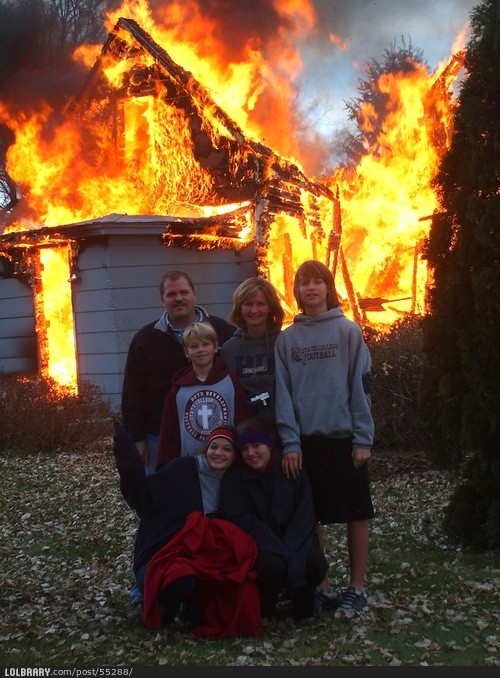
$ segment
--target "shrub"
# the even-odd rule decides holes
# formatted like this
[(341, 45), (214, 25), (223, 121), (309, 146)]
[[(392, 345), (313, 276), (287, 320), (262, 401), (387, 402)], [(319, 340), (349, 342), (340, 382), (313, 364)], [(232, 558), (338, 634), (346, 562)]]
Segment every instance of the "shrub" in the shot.
[(365, 328), (365, 336), (372, 358), (372, 373), (375, 379), (375, 387), (371, 399), (373, 416), (375, 424), (375, 437), (374, 448), (381, 450), (412, 451), (424, 451), (428, 445), (428, 432), (418, 413), (418, 398), (420, 377), (422, 365), (422, 341), (421, 318), (417, 316), (407, 316), (393, 324), (388, 332), (384, 332)]
[(53, 381), (36, 377), (32, 378), (0, 374), (0, 450), (11, 450), (21, 454), (53, 452), (59, 450), (84, 451), (95, 444), (98, 439), (112, 434), (111, 417), (111, 405), (103, 399), (101, 390), (94, 384), (90, 382), (82, 383), (77, 394), (62, 388)]
[(498, 490), (500, 486), (500, 462), (496, 449), (492, 448), (487, 452), (473, 454), (465, 463), (465, 468), (462, 481), (456, 488), (451, 497), (444, 516), (443, 527), (447, 535), (461, 545), (477, 551), (500, 548), (500, 498)]

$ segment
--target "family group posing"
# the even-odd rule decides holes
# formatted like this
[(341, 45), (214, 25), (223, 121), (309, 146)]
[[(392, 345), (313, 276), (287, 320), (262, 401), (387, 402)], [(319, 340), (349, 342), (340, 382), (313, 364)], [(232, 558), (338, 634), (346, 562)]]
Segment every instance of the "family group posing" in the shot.
[[(369, 522), (374, 515), (367, 472), (375, 430), (370, 410), (371, 358), (360, 327), (341, 311), (331, 271), (319, 261), (309, 260), (300, 265), (294, 278), (294, 294), (299, 310), (291, 325), (282, 330), (284, 312), (273, 284), (259, 276), (247, 279), (235, 289), (229, 321), (213, 316), (196, 303), (196, 290), (190, 275), (177, 269), (164, 274), (158, 287), (165, 311), (159, 320), (140, 329), (131, 341), (124, 374), (121, 423), (115, 426), (114, 451), (123, 497), (139, 516), (133, 563), (135, 584), (131, 591), (132, 601), (141, 605), (145, 626), (156, 629), (172, 625), (177, 618), (189, 620), (196, 635), (217, 637), (259, 634), (261, 617), (272, 617), (280, 600), (289, 601), (292, 617), (298, 622), (312, 617), (321, 610), (338, 610), (350, 615), (368, 606), (365, 584), (369, 538)], [(349, 564), (349, 585), (338, 590), (331, 584), (322, 526), (346, 523)]]

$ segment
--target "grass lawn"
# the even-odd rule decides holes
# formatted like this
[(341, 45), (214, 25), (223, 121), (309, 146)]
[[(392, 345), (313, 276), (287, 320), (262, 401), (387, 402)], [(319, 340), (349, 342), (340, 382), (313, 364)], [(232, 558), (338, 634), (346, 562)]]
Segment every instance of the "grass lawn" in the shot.
[[(371, 463), (372, 493), (377, 514), (372, 523), (368, 577), (369, 609), (349, 619), (326, 611), (307, 625), (294, 625), (283, 602), (275, 619), (264, 621), (260, 637), (225, 640), (197, 640), (181, 625), (173, 631), (152, 632), (144, 628), (137, 612), (130, 607), (128, 590), (132, 584), (131, 559), (137, 519), (121, 497), (110, 441), (106, 441), (86, 456), (63, 454), (23, 457), (10, 454), (0, 457), (1, 476), (0, 501), (2, 519), (1, 562), (2, 600), (0, 665), (9, 667), (156, 666), (500, 666), (500, 552), (466, 553), (447, 541), (441, 530), (443, 511), (457, 479), (448, 473), (432, 470), (422, 455), (375, 455)], [(344, 525), (326, 528), (331, 577), (338, 587), (346, 585), (347, 559)]]

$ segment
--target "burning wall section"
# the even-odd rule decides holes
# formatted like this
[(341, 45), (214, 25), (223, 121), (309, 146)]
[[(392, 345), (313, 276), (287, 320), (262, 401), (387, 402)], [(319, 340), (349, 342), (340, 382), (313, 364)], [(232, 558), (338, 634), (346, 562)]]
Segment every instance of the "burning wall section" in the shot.
[[(68, 319), (69, 346), (76, 354), (78, 379), (90, 377), (118, 400), (126, 350), (134, 330), (159, 316), (159, 309), (150, 299), (164, 268), (194, 268), (193, 278), (216, 289), (218, 294), (207, 301), (212, 311), (222, 304), (229, 314), (233, 289), (248, 275), (264, 274), (280, 289), (289, 319), (294, 312), (291, 284), (296, 266), (305, 258), (325, 258), (337, 200), (327, 187), (308, 179), (298, 166), (246, 136), (214, 103), (207, 92), (133, 21), (120, 18), (79, 95), (67, 109), (68, 128), (79, 134), (72, 171), (36, 194), (28, 187), (27, 196), (31, 209), (51, 223), (26, 230), (26, 222), (14, 223), (0, 245), (16, 274), (23, 272), (34, 293), (40, 368), (63, 383), (63, 377), (49, 371), (55, 357), (49, 355), (53, 325)], [(62, 302), (54, 324), (46, 319), (47, 286), (44, 282), (53, 266), (42, 266), (42, 259), (50, 260), (49, 248), (60, 251), (67, 249), (67, 268), (60, 274), (59, 293), (65, 290), (72, 303)], [(69, 211), (93, 217), (82, 222), (59, 224)], [(116, 212), (104, 217), (101, 210), (116, 206)], [(127, 289), (126, 304), (118, 290)]]

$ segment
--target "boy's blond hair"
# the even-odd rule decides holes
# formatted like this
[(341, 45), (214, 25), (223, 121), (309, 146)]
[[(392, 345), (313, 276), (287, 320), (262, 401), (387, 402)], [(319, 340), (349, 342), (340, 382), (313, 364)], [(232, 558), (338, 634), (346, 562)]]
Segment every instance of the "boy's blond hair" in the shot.
[(184, 331), (182, 341), (183, 348), (188, 348), (190, 342), (194, 339), (207, 340), (216, 345), (218, 344), (218, 340), (216, 332), (212, 325), (206, 322), (193, 322)]

